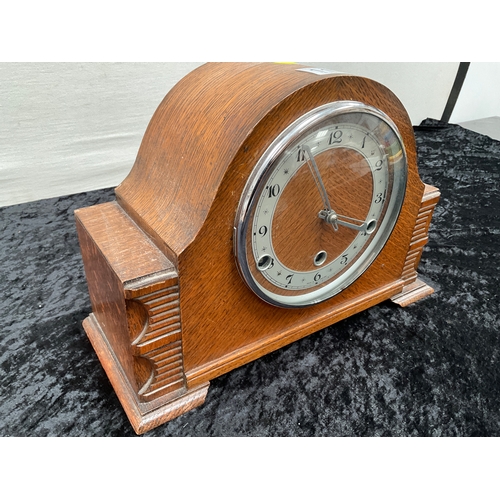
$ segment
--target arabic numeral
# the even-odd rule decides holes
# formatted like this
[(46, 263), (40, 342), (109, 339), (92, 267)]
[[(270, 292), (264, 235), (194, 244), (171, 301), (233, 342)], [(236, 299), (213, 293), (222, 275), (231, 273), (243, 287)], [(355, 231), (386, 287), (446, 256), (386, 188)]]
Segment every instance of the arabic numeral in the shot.
[(382, 169), (383, 160), (378, 160), (375, 165), (375, 169), (373, 170), (378, 171)]
[(268, 230), (267, 226), (264, 225), (259, 228), (258, 232), (261, 236), (265, 236), (266, 235)]
[(340, 262), (341, 265), (346, 265), (348, 261), (348, 254), (343, 254), (345, 255), (342, 255)]
[(294, 275), (292, 274), (287, 276), (286, 275), (287, 284), (290, 285), (293, 277)]
[(378, 193), (375, 198), (374, 203), (381, 203), (383, 199), (383, 193)]
[(329, 143), (330, 145), (333, 144), (341, 143), (342, 141), (343, 130), (336, 130), (330, 134)]
[(301, 162), (305, 161), (305, 151), (303, 149), (299, 149), (297, 153), (297, 162)]
[(313, 277), (315, 278), (313, 278), (315, 282), (317, 282), (321, 279), (321, 275), (322, 274), (318, 273)]
[(275, 184), (271, 186), (266, 186), (266, 188), (268, 191), (268, 198), (277, 197), (280, 192), (280, 188), (279, 184)]

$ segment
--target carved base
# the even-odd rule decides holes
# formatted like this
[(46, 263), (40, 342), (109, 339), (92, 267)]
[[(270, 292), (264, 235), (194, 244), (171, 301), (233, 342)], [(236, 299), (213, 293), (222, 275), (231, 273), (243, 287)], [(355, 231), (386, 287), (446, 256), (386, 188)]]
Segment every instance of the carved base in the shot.
[(401, 292), (397, 294), (390, 298), (391, 301), (401, 306), (401, 307), (405, 307), (410, 304), (419, 300), (433, 293), (435, 290), (420, 279), (415, 280), (417, 281), (405, 286)]
[(209, 387), (209, 382), (187, 392), (182, 390), (177, 393), (170, 393), (162, 398), (158, 398), (152, 402), (143, 402), (139, 401), (135, 392), (130, 385), (121, 366), (109, 344), (104, 333), (92, 313), (83, 323), (84, 328), (111, 383), (121, 403), (134, 430), (138, 434), (142, 434), (204, 403)]
[(402, 279), (405, 285), (402, 291), (390, 298), (395, 303), (404, 307), (425, 297), (433, 293), (434, 289), (421, 280), (417, 278), (417, 270), (421, 257), (423, 249), (428, 240), (428, 233), (434, 209), (440, 197), (440, 192), (435, 186), (425, 185), (424, 193), (422, 199), (421, 206), (417, 218), (403, 270)]
[(141, 434), (188, 411), (204, 402), (209, 383), (201, 382), (192, 388), (188, 386), (184, 371), (184, 364), (178, 275), (175, 267), (131, 220), (115, 202), (77, 210), (75, 214), (93, 312), (82, 324), (135, 431)]

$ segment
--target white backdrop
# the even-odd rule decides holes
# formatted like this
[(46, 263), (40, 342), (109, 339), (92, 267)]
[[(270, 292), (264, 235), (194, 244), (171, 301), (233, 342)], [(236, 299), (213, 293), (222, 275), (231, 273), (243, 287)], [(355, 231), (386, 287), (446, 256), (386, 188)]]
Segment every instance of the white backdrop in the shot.
[[(4, 206), (102, 188), (116, 186), (125, 178), (133, 164), (144, 132), (153, 113), (165, 95), (175, 83), (201, 63), (0, 63), (0, 206)], [(398, 96), (405, 106), (414, 125), (427, 117), (440, 118), (443, 111), (458, 68), (458, 63), (315, 63), (308, 64), (372, 78), (386, 85)]]
[(494, 116), (500, 117), (500, 63), (488, 62), (490, 63), (473, 62), (470, 66), (465, 80), (455, 107), (449, 121), (453, 123), (458, 123), (481, 119)]

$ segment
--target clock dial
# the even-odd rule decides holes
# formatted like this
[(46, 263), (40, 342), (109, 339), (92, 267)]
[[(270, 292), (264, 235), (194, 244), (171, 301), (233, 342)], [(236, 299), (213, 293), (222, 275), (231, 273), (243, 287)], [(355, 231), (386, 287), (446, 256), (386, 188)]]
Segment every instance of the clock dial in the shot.
[(261, 298), (272, 304), (287, 307), (300, 307), (324, 301), (343, 290), (362, 274), (374, 260), (386, 242), (398, 217), (404, 196), (407, 172), (405, 152), (396, 126), (381, 111), (357, 102), (341, 101), (316, 108), (297, 120), (278, 136), (256, 165), (244, 191), (237, 214), (235, 233), (235, 247), (239, 269), (245, 281)]

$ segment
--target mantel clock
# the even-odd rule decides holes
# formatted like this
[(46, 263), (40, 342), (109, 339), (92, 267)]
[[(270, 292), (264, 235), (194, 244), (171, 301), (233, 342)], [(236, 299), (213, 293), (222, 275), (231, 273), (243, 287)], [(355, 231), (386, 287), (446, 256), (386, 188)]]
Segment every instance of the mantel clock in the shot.
[(83, 325), (136, 433), (143, 433), (203, 403), (211, 379), (389, 298), (404, 307), (434, 291), (417, 277), (417, 268), (440, 191), (420, 181), (412, 126), (404, 107), (390, 90), (370, 79), (296, 65), (244, 63), (209, 63), (198, 68), (181, 80), (166, 96), (149, 122), (132, 171), (116, 189), (116, 201), (78, 210), (75, 215), (93, 311)]

